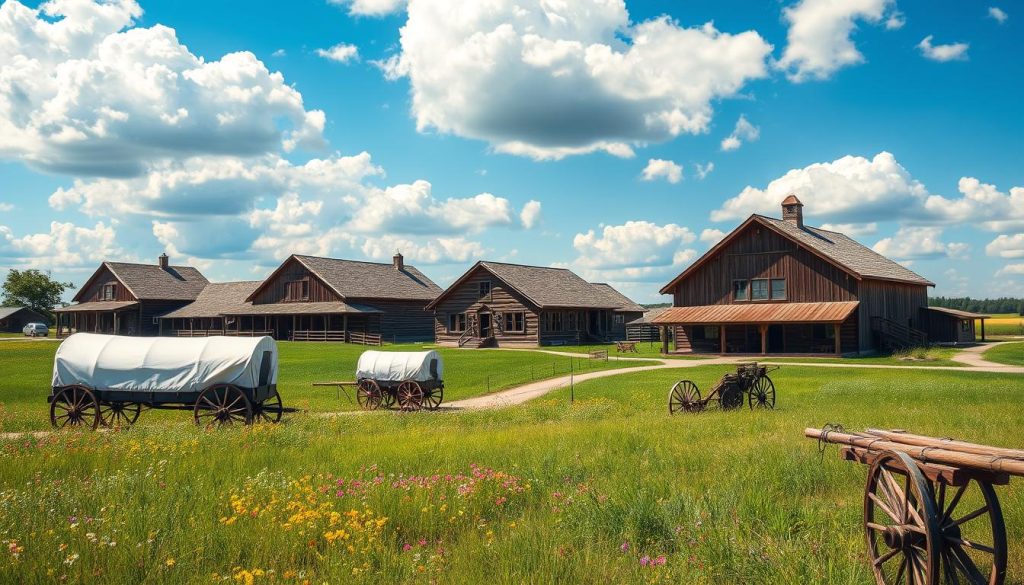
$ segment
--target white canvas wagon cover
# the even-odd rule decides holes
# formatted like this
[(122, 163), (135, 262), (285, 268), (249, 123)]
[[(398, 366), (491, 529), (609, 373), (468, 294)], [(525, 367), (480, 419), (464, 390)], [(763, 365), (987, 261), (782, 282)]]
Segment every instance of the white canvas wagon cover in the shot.
[(411, 352), (387, 352), (370, 350), (362, 353), (358, 361), (356, 375), (356, 379), (371, 379), (379, 381), (399, 382), (409, 380), (424, 382), (436, 379), (431, 374), (430, 366), (432, 360), (436, 360), (436, 365), (437, 380), (443, 380), (443, 363), (439, 354), (435, 351)]
[(233, 384), (245, 388), (256, 388), (259, 384), (260, 367), (266, 351), (271, 361), (269, 384), (277, 384), (277, 351), (276, 342), (270, 337), (261, 337), (147, 338), (81, 333), (75, 333), (61, 343), (55, 355), (52, 384), (57, 387), (80, 383), (95, 389), (153, 392), (198, 392), (215, 383)]

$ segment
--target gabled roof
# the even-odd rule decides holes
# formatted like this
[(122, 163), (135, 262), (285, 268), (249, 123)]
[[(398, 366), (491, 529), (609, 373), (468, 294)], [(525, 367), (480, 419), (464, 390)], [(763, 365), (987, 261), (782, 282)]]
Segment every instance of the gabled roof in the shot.
[(473, 272), (479, 268), (487, 271), (525, 298), (537, 308), (556, 307), (606, 309), (618, 309), (623, 306), (623, 300), (631, 302), (616, 291), (614, 295), (608, 292), (609, 287), (604, 288), (593, 285), (567, 269), (535, 266), (486, 261), (479, 261), (436, 298), (427, 308), (431, 309), (444, 298), (459, 287)]
[(231, 311), (253, 306), (245, 300), (263, 281), (235, 281), (237, 282), (209, 283), (193, 302), (164, 315), (163, 318), (183, 318), (216, 317)]
[(323, 282), (343, 299), (431, 300), (441, 293), (441, 288), (413, 266), (405, 264), (402, 270), (398, 270), (391, 264), (369, 262), (301, 255), (292, 255), (286, 260), (245, 299), (251, 301), (259, 291), (269, 284), (291, 260), (297, 261)]
[(791, 222), (755, 214), (751, 216), (682, 272), (682, 273), (661, 289), (661, 294), (669, 294), (674, 287), (707, 261), (714, 257), (751, 224), (756, 223), (776, 232), (823, 259), (847, 272), (859, 280), (872, 279), (892, 281), (931, 286), (935, 284), (894, 261), (876, 252), (841, 233), (808, 226), (801, 227)]
[(616, 303), (617, 305), (616, 311), (623, 312), (638, 312), (643, 313), (646, 309), (633, 301), (607, 283), (592, 283), (592, 286), (600, 293), (605, 295), (609, 302)]
[(0, 319), (4, 319), (9, 317), (19, 312), (24, 311), (28, 311), (40, 317), (45, 317), (45, 316), (31, 308), (27, 307), (15, 306), (17, 307), (0, 307)]
[(199, 270), (190, 266), (169, 266), (166, 270), (157, 265), (116, 262), (105, 262), (80, 289), (73, 300), (79, 301), (81, 296), (90, 286), (95, 278), (106, 268), (128, 289), (137, 300), (195, 300), (208, 282)]

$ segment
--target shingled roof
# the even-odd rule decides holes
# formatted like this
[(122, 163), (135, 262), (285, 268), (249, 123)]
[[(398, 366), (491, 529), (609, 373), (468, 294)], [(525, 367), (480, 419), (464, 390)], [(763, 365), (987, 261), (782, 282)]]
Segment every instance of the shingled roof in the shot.
[(758, 223), (782, 235), (802, 247), (845, 270), (859, 279), (878, 279), (930, 286), (935, 284), (898, 263), (878, 253), (866, 246), (841, 233), (803, 225), (798, 225), (793, 222), (754, 214), (694, 262), (668, 284), (661, 289), (661, 294), (669, 294), (674, 287), (700, 265), (717, 254), (737, 235), (752, 223)]
[[(405, 265), (400, 269), (389, 263), (378, 263), (301, 255), (293, 255), (278, 268), (278, 272), (292, 259), (303, 265), (344, 299), (433, 300), (442, 289), (412, 265)], [(275, 278), (273, 274), (263, 282), (268, 283)], [(251, 301), (258, 288), (248, 296)]]
[(139, 300), (195, 300), (209, 282), (197, 268), (189, 266), (168, 266), (162, 269), (159, 265), (117, 262), (104, 262), (102, 266), (79, 291), (74, 300), (86, 290), (93, 279), (105, 267)]
[[(634, 304), (609, 286), (591, 284), (568, 269), (514, 264), (486, 261), (479, 261), (444, 292), (439, 295), (427, 308), (432, 308), (448, 294), (455, 289), (478, 268), (486, 270), (523, 296), (537, 308), (555, 307), (634, 310), (626, 307)], [(642, 307), (635, 310), (643, 311)]]
[(262, 281), (235, 281), (237, 282), (210, 283), (204, 288), (195, 301), (185, 306), (163, 315), (164, 318), (184, 318), (215, 317), (253, 306), (244, 300), (260, 285)]
[(592, 283), (592, 286), (601, 294), (605, 295), (609, 301), (618, 305), (615, 311), (626, 312), (639, 312), (643, 313), (646, 309), (633, 301), (607, 283)]

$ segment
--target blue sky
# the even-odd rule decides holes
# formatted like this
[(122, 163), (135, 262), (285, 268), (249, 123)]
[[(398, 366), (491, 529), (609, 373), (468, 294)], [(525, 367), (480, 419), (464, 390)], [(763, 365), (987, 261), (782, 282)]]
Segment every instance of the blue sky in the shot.
[(752, 212), (777, 215), (778, 202), (791, 190), (804, 200), (809, 223), (840, 229), (938, 283), (933, 295), (1024, 296), (1024, 61), (1017, 4), (880, 0), (772, 2), (504, 1), (341, 0), (280, 3), (195, 2), (62, 0), (45, 5), (7, 0), (0, 7), (0, 267), (40, 267), (80, 284), (103, 258), (150, 261), (166, 249), (177, 263), (193, 263), (213, 280), (261, 278), (291, 251), (385, 261), (397, 249), (443, 286), (479, 258), (571, 267), (589, 280), (611, 282), (640, 302), (658, 302), (661, 286)]

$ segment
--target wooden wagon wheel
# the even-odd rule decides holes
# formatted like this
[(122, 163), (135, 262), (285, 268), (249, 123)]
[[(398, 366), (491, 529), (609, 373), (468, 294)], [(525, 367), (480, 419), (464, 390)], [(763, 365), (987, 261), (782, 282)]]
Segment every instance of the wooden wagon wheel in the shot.
[(101, 404), (100, 409), (100, 422), (104, 427), (113, 428), (129, 427), (137, 421), (141, 411), (141, 404), (133, 402), (111, 402)]
[(705, 408), (706, 404), (702, 399), (698, 388), (696, 384), (688, 380), (681, 380), (672, 387), (669, 394), (669, 409), (670, 415), (680, 412), (693, 413), (700, 412)]
[(875, 459), (869, 470), (864, 499), (864, 526), (872, 569), (878, 585), (893, 585), (904, 582), (908, 585), (938, 585), (941, 549), (938, 516), (930, 485), (913, 459), (904, 453), (887, 452)]
[(751, 409), (758, 408), (766, 408), (773, 409), (775, 405), (776, 395), (774, 384), (768, 376), (759, 376), (748, 392), (748, 402)]
[(382, 399), (382, 392), (380, 387), (375, 380), (368, 379), (358, 381), (356, 395), (357, 401), (361, 408), (365, 410), (375, 410), (381, 405)]
[(93, 430), (97, 428), (100, 422), (100, 411), (99, 404), (93, 392), (83, 385), (72, 385), (63, 388), (52, 398), (50, 409), (50, 417), (51, 423), (55, 428), (74, 427), (87, 427)]
[(736, 383), (727, 383), (720, 388), (719, 393), (719, 403), (722, 409), (729, 410), (741, 407), (743, 403), (743, 393)]
[(411, 411), (418, 410), (423, 407), (424, 392), (421, 386), (417, 382), (410, 380), (401, 382), (397, 389), (397, 400), (401, 409), (405, 411)]
[[(972, 585), (1001, 585), (1005, 578), (1007, 558), (1006, 532), (1000, 506), (994, 489), (990, 483), (971, 479), (966, 484), (953, 488), (940, 481), (933, 485), (940, 534), (939, 551), (942, 574), (948, 583), (966, 583)], [(950, 495), (947, 490), (955, 490)]]
[(253, 422), (276, 423), (280, 422), (283, 412), (283, 407), (281, 398), (278, 392), (275, 391), (274, 395), (261, 402), (254, 405), (253, 410)]
[(253, 417), (253, 410), (251, 402), (242, 390), (236, 386), (228, 384), (217, 384), (204, 389), (200, 394), (194, 406), (194, 419), (198, 425), (206, 427), (240, 424), (251, 424)]
[(443, 387), (439, 386), (439, 387), (426, 391), (424, 397), (424, 405), (430, 410), (437, 410), (442, 402), (443, 398)]
[(397, 399), (396, 397), (397, 393), (395, 389), (389, 389), (382, 392), (381, 399), (381, 404), (384, 408), (389, 409), (393, 408), (395, 404)]

